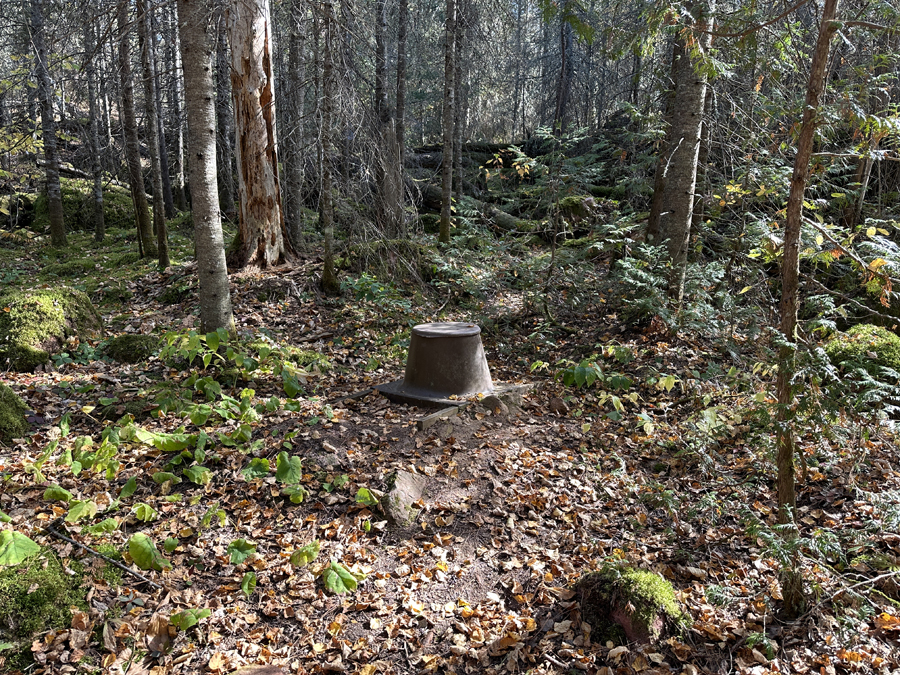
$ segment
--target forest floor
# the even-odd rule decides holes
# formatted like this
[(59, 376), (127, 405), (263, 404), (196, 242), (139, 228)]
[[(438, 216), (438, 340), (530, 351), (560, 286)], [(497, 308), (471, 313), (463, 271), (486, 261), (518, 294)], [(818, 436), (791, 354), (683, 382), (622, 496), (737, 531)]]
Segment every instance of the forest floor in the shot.
[[(85, 575), (88, 605), (74, 612), (71, 626), (32, 637), (30, 673), (229, 673), (248, 664), (271, 664), (288, 673), (768, 673), (896, 672), (900, 667), (900, 588), (893, 575), (900, 560), (896, 513), (900, 484), (896, 444), (883, 428), (872, 426), (852, 439), (824, 432), (800, 441), (808, 465), (798, 487), (802, 567), (810, 609), (795, 622), (780, 618), (779, 563), (771, 434), (760, 414), (770, 402), (771, 373), (752, 361), (752, 342), (735, 333), (727, 342), (670, 333), (654, 322), (642, 329), (626, 328), (599, 298), (577, 312), (557, 306), (553, 322), (530, 310), (525, 294), (505, 285), (463, 303), (398, 291), (366, 277), (353, 277), (339, 300), (320, 297), (310, 280), (319, 262), (311, 257), (290, 268), (231, 276), (238, 331), (321, 353), (330, 365), (309, 366), (300, 392), (287, 397), (280, 379), (260, 370), (248, 380), (223, 382), (221, 395), (260, 405), (257, 415), (189, 420), (183, 412), (158, 413), (159, 392), (177, 391), (203, 364), (174, 366), (155, 357), (133, 365), (85, 359), (26, 374), (2, 374), (34, 412), (34, 436), (0, 449), (1, 509), (13, 519), (6, 525), (55, 550), (67, 566)], [(428, 413), (372, 394), (349, 400), (343, 397), (402, 377), (409, 326), (432, 320), (479, 320), (494, 381), (531, 385), (521, 405), (504, 414), (474, 403), (457, 416), (420, 431), (415, 422)], [(587, 572), (618, 564), (654, 570), (672, 582), (689, 624), (650, 645), (620, 643), (591, 631), (573, 584)], [(119, 307), (103, 310), (109, 335), (196, 329), (196, 296), (189, 290), (180, 304), (162, 304), (163, 291), (190, 278), (189, 267), (157, 273), (146, 268), (121, 282), (133, 296)], [(384, 490), (387, 477), (400, 469), (427, 479), (418, 517), (408, 528), (389, 527), (359, 490)], [(148, 534), (172, 566), (142, 573), (162, 587), (156, 588), (49, 533), (47, 526), (81, 544), (124, 552), (133, 533)], [(115, 473), (75, 472), (65, 452), (87, 435), (98, 448), (101, 432), (119, 425)], [(302, 503), (287, 500), (273, 470), (280, 452), (302, 457)], [(359, 587), (341, 595), (328, 592), (321, 576), (334, 562), (354, 574)], [(603, 369), (606, 387), (565, 385), (584, 358)], [(205, 434), (210, 439), (202, 454), (167, 452), (166, 440)], [(20, 249), (12, 263), (25, 279), (36, 278), (41, 256)], [(189, 609), (210, 611), (195, 626), (176, 630), (168, 618)], [(291, 553), (319, 540), (319, 557), (300, 567)], [(147, 434), (135, 434), (115, 418), (128, 410)], [(17, 672), (11, 648), (0, 652), (0, 672)], [(605, 275), (604, 262), (584, 263), (585, 275)], [(71, 518), (73, 506), (92, 502), (97, 511)], [(246, 472), (254, 458), (272, 460), (260, 473)], [(51, 485), (71, 493), (63, 502), (46, 493)], [(194, 378), (186, 396), (203, 403)], [(53, 440), (60, 442), (42, 464), (39, 458)], [(188, 464), (210, 470), (188, 475)], [(96, 524), (113, 517), (111, 530)]]

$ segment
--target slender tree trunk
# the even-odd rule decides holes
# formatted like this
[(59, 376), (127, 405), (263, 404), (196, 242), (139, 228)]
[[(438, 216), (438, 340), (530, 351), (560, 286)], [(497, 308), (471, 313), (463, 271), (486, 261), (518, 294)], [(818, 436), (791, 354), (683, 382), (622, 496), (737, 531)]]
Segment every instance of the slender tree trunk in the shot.
[(211, 9), (205, 0), (178, 0), (178, 19), (182, 60), (187, 96), (187, 111), (190, 154), (190, 182), (192, 189), (192, 215), (198, 264), (201, 331), (208, 332), (223, 328), (233, 334), (235, 330), (224, 250), (218, 199), (215, 137), (216, 129), (214, 91), (212, 74), (213, 28), (210, 24)]
[(463, 87), (463, 49), (469, 6), (465, 4), (465, 0), (457, 0), (457, 12), (456, 33), (454, 49), (454, 92), (455, 104), (453, 128), (453, 161), (454, 167), (452, 181), (452, 188), (458, 202), (462, 195), (462, 141), (464, 133), (464, 104), (465, 99)]
[[(168, 150), (166, 138), (163, 111), (161, 80), (159, 73), (157, 52), (155, 39), (151, 39), (150, 44), (150, 57), (154, 87), (154, 91), (157, 114), (157, 128), (156, 132), (158, 139), (159, 155), (161, 168), (162, 188), (166, 219), (175, 216), (175, 209), (169, 165)], [(158, 14), (153, 11), (153, 0), (147, 0), (151, 21), (151, 29), (150, 34), (155, 36), (159, 30)]]
[(155, 69), (151, 57), (151, 21), (149, 9), (149, 0), (137, 0), (138, 16), (137, 21), (143, 74), (145, 109), (147, 116), (147, 141), (151, 162), (151, 170), (153, 193), (153, 223), (156, 236), (158, 266), (163, 270), (170, 265), (163, 188), (162, 168), (159, 147), (159, 113), (157, 106)]
[(38, 82), (37, 93), (40, 100), (42, 137), (46, 166), (46, 186), (50, 224), (51, 244), (57, 248), (67, 245), (60, 181), (60, 162), (57, 150), (56, 125), (53, 108), (53, 87), (48, 70), (47, 55), (44, 32), (44, 21), (42, 0), (31, 0), (31, 37), (35, 54), (35, 68)]
[[(686, 266), (694, 204), (702, 124), (707, 88), (707, 77), (702, 65), (692, 57), (685, 32), (678, 37), (673, 56), (673, 97), (670, 123), (667, 135), (667, 154), (661, 155), (657, 178), (662, 174), (664, 178), (662, 193), (654, 196), (650, 221), (657, 221), (661, 238), (667, 240), (671, 267), (669, 283), (669, 296), (679, 305), (683, 297)], [(705, 51), (709, 48), (709, 34), (705, 32), (715, 5), (711, 1), (706, 8), (695, 2), (691, 9), (695, 16), (695, 25), (698, 32), (693, 48)]]
[(287, 95), (290, 105), (287, 124), (279, 124), (279, 143), (283, 149), (282, 154), (286, 177), (283, 194), (284, 200), (286, 225), (292, 245), (296, 248), (301, 244), (303, 238), (302, 197), (304, 179), (303, 148), (303, 119), (305, 106), (304, 67), (304, 51), (305, 47), (303, 25), (305, 12), (304, 5), (300, 0), (291, 0), (289, 7), (288, 60), (287, 67)]
[(238, 169), (239, 231), (229, 251), (229, 261), (237, 267), (254, 266), (266, 268), (284, 263), (293, 252), (284, 222), (279, 181), (272, 55), (271, 28), (268, 0), (232, 0), (227, 15), (231, 60), (231, 75), (236, 137), (236, 156)]
[(234, 147), (233, 116), (230, 103), (232, 97), (231, 92), (230, 64), (228, 57), (227, 29), (224, 10), (218, 23), (216, 59), (216, 103), (218, 166), (220, 199), (224, 215), (230, 220), (234, 220), (237, 214), (233, 165)]
[(560, 72), (557, 87), (556, 105), (554, 116), (554, 130), (559, 136), (564, 133), (567, 120), (568, 105), (571, 89), (572, 72), (574, 68), (573, 41), (573, 30), (571, 24), (560, 15), (560, 39), (561, 61)]
[(322, 189), (320, 200), (320, 224), (324, 239), (323, 268), (321, 283), (323, 291), (330, 296), (340, 293), (340, 286), (335, 273), (333, 255), (333, 231), (334, 217), (331, 152), (332, 146), (333, 100), (335, 88), (334, 58), (335, 52), (335, 20), (332, 0), (325, 0), (323, 22), (324, 33), (322, 82), (320, 147), (321, 161)]
[(129, 176), (132, 198), (135, 211), (141, 255), (145, 257), (156, 257), (158, 252), (154, 237), (144, 185), (141, 167), (140, 146), (134, 104), (134, 96), (129, 48), (128, 4), (123, 2), (118, 5), (117, 14), (117, 26), (119, 33), (119, 65), (121, 85), (121, 103), (126, 155), (129, 171)]
[(401, 176), (405, 166), (406, 142), (406, 103), (407, 37), (409, 18), (409, 11), (408, 0), (399, 0), (398, 13), (398, 41), (396, 97), (396, 135)]
[(376, 4), (375, 59), (375, 114), (380, 150), (376, 175), (378, 185), (377, 216), (384, 232), (390, 237), (396, 237), (400, 233), (402, 216), (401, 209), (401, 193), (402, 189), (399, 160), (393, 117), (388, 102), (386, 44), (387, 20), (387, 0), (378, 0)]
[(182, 61), (179, 32), (174, 24), (178, 22), (173, 7), (171, 16), (172, 20), (172, 38), (168, 48), (172, 50), (169, 62), (175, 64), (175, 72), (171, 78), (168, 93), (170, 105), (171, 126), (174, 131), (175, 152), (174, 165), (174, 184), (173, 188), (175, 205), (178, 210), (183, 211), (187, 209), (187, 199), (185, 181), (184, 125), (182, 73)]
[(87, 82), (89, 111), (89, 140), (93, 181), (93, 205), (94, 237), (97, 242), (102, 242), (105, 236), (104, 203), (102, 184), (102, 169), (99, 130), (99, 124), (100, 114), (97, 96), (96, 73), (94, 62), (96, 55), (96, 42), (94, 36), (95, 23), (93, 19), (84, 21), (83, 35), (86, 57), (84, 68)]
[[(779, 350), (779, 369), (776, 383), (778, 407), (777, 460), (778, 479), (777, 484), (778, 515), (779, 523), (792, 526), (785, 531), (785, 538), (792, 539), (797, 537), (794, 521), (796, 504), (794, 467), (795, 443), (793, 432), (795, 353), (799, 288), (799, 252), (803, 202), (816, 126), (819, 100), (824, 89), (831, 40), (838, 27), (836, 20), (840, 0), (825, 0), (822, 12), (819, 34), (813, 54), (790, 188), (786, 216), (782, 265), (782, 295), (779, 309), (780, 321), (779, 329), (786, 343)], [(804, 611), (806, 602), (798, 556), (795, 555), (792, 567), (781, 571), (781, 585), (785, 614), (792, 619)]]
[(455, 64), (454, 66), (457, 9), (455, 0), (446, 0), (445, 46), (444, 44), (445, 58), (443, 112), (442, 183), (442, 200), (439, 233), (439, 241), (443, 243), (450, 243), (452, 208), (453, 135), (455, 116), (455, 90), (454, 86), (455, 74)]

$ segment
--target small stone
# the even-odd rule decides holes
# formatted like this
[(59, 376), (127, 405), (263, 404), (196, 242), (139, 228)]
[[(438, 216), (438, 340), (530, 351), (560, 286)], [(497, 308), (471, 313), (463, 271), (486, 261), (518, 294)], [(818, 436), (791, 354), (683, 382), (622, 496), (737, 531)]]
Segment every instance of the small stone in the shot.
[(480, 402), (481, 405), (496, 415), (500, 415), (504, 416), (509, 414), (509, 408), (501, 398), (495, 395), (487, 395)]
[(404, 471), (398, 471), (393, 478), (392, 485), (386, 494), (381, 499), (380, 503), (385, 516), (390, 524), (397, 527), (404, 527), (412, 523), (419, 514), (419, 510), (413, 506), (422, 498), (427, 480), (425, 476)]
[(555, 397), (551, 399), (549, 406), (551, 411), (552, 412), (558, 415), (567, 415), (569, 411), (567, 404), (560, 398)]

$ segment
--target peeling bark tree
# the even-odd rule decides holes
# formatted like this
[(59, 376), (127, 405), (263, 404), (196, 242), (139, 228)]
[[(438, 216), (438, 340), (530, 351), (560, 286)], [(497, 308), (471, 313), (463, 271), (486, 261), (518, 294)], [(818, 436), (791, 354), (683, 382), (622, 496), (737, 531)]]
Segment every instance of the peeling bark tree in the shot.
[(216, 129), (212, 67), (212, 46), (210, 19), (210, 8), (205, 0), (178, 0), (178, 19), (182, 60), (184, 72), (188, 126), (189, 168), (195, 243), (198, 263), (201, 331), (208, 332), (223, 328), (232, 333), (235, 331), (223, 243), (218, 197), (216, 163)]
[(284, 263), (293, 252), (284, 222), (279, 184), (275, 118), (274, 86), (271, 52), (271, 25), (268, 0), (232, 0), (228, 10), (227, 22), (231, 54), (231, 76), (235, 123), (239, 205), (239, 232), (229, 251), (229, 263), (236, 267), (255, 266), (266, 268)]
[[(779, 311), (780, 319), (780, 331), (785, 342), (779, 349), (779, 367), (776, 386), (778, 406), (777, 459), (777, 494), (779, 523), (784, 526), (784, 536), (789, 540), (798, 537), (794, 524), (796, 500), (794, 470), (795, 443), (792, 426), (794, 414), (794, 392), (793, 383), (799, 283), (799, 251), (803, 201), (817, 120), (819, 100), (825, 86), (826, 71), (831, 40), (838, 27), (836, 22), (839, 0), (825, 0), (822, 12), (820, 28), (812, 60), (791, 182), (786, 216), (782, 265), (782, 294)], [(792, 566), (781, 571), (781, 586), (785, 613), (790, 619), (799, 616), (805, 610), (805, 597), (799, 565), (799, 557), (795, 554)]]
[(668, 255), (671, 262), (669, 285), (669, 296), (679, 305), (683, 297), (685, 273), (694, 205), (703, 116), (707, 91), (707, 76), (699, 58), (709, 47), (710, 34), (706, 31), (715, 3), (709, 2), (706, 6), (698, 2), (689, 7), (695, 19), (693, 30), (685, 28), (677, 38), (673, 52), (671, 97), (668, 107), (668, 128), (664, 151), (660, 155), (648, 228), (648, 241), (656, 242), (667, 241)]
[(53, 109), (53, 89), (47, 65), (47, 57), (44, 33), (44, 20), (41, 0), (31, 0), (31, 35), (36, 59), (35, 66), (38, 82), (38, 96), (40, 100), (42, 136), (46, 166), (46, 184), (52, 245), (56, 247), (65, 246), (67, 242), (64, 219), (59, 171), (60, 162), (57, 150), (56, 127)]

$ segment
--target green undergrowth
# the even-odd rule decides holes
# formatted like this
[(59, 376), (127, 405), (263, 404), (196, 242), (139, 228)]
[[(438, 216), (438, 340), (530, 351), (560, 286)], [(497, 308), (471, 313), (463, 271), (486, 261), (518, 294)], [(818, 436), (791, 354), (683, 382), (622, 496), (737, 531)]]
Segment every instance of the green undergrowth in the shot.
[[(92, 182), (83, 179), (60, 178), (65, 223), (68, 231), (93, 230), (93, 220), (94, 203)], [(106, 229), (129, 228), (134, 224), (134, 211), (130, 192), (127, 188), (107, 183), (104, 187), (104, 221)], [(46, 193), (41, 193), (36, 198), (34, 204), (34, 218), (30, 227), (38, 232), (49, 231), (49, 214)]]
[(900, 373), (900, 336), (882, 327), (870, 324), (859, 324), (849, 329), (846, 333), (833, 337), (826, 346), (826, 352), (836, 366), (861, 367), (873, 376), (877, 376), (884, 367)]

